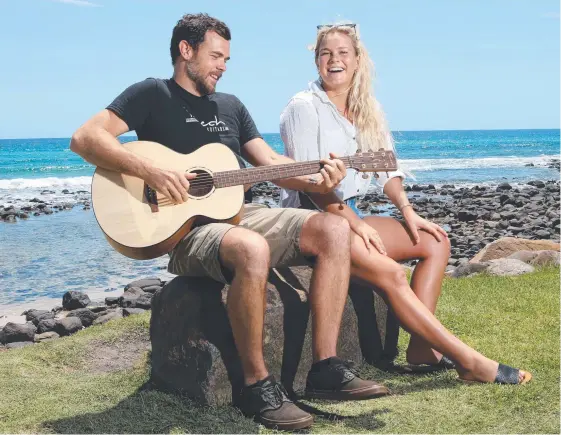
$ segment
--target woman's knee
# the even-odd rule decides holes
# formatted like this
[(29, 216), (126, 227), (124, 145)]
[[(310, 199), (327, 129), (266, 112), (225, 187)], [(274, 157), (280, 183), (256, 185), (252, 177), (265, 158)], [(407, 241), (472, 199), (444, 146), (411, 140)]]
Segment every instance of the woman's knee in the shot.
[(394, 292), (408, 290), (410, 289), (408, 280), (407, 275), (402, 267), (398, 264), (381, 272), (382, 276), (382, 284), (379, 288), (384, 292), (388, 294)]
[(442, 235), (440, 235), (440, 241), (436, 240), (436, 238), (430, 234), (426, 233), (421, 236), (422, 252), (422, 257), (425, 259), (432, 257), (436, 257), (445, 260), (449, 258), (451, 251), (451, 247), (450, 240)]

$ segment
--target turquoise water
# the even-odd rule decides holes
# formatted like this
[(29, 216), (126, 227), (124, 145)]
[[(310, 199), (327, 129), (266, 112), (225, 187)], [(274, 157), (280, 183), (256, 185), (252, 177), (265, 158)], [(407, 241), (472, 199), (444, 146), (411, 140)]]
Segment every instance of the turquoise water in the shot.
[[(52, 305), (60, 304), (60, 299), (67, 290), (83, 290), (99, 298), (121, 288), (133, 279), (152, 275), (169, 278), (163, 269), (167, 261), (166, 257), (148, 261), (135, 261), (122, 256), (110, 248), (98, 227), (91, 210), (76, 206), (73, 210), (35, 217), (12, 224), (0, 223), (0, 316), (13, 304), (32, 303), (38, 299), (52, 298)], [(395, 133), (399, 161), (416, 175), (416, 183), (453, 184), (474, 183), (524, 182), (531, 179), (559, 179), (559, 173), (545, 166), (554, 158), (559, 158), (560, 130), (511, 130), (505, 131), (448, 131)], [(82, 189), (87, 196), (94, 168), (69, 150), (69, 139), (17, 139), (13, 140), (0, 140), (0, 205), (18, 204), (34, 197), (53, 199), (60, 197), (73, 197), (72, 193)], [(278, 153), (284, 150), (279, 134), (267, 134), (263, 137)], [(71, 194), (66, 196), (62, 189), (68, 189)], [(128, 137), (120, 140), (127, 141), (136, 139)]]
[[(492, 182), (507, 179), (521, 181), (545, 176), (555, 177), (554, 171), (547, 171), (541, 166), (552, 158), (559, 158), (560, 130), (498, 130), (496, 131), (450, 131), (394, 132), (398, 154), (402, 163), (414, 173), (419, 182)], [(62, 184), (60, 180), (74, 178), (75, 183), (86, 180), (76, 180), (80, 177), (91, 177), (94, 168), (69, 150), (69, 139), (14, 139), (12, 140), (0, 140), (0, 189), (14, 187), (19, 182), (23, 186), (31, 187), (35, 186), (48, 187), (49, 183), (55, 186)], [(283, 153), (283, 145), (279, 134), (265, 134), (264, 139), (277, 151)], [(122, 141), (134, 140), (134, 137), (124, 137)], [(530, 163), (535, 163), (535, 167), (525, 167)]]

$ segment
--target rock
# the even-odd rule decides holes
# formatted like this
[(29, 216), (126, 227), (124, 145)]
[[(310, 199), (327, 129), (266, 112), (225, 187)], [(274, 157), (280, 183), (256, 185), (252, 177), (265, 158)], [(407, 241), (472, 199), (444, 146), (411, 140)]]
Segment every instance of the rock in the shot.
[(144, 287), (157, 286), (161, 287), (162, 285), (162, 281), (158, 278), (147, 278), (145, 279), (137, 280), (132, 282), (125, 286), (125, 291), (132, 287), (137, 287), (141, 289), (144, 289)]
[(154, 293), (162, 288), (162, 286), (152, 285), (154, 286), (147, 286), (142, 288), (143, 291), (149, 293), (154, 294)]
[[(527, 183), (527, 185), (533, 186), (538, 188), (542, 188), (545, 187), (545, 183), (539, 180), (532, 180)], [(532, 165), (533, 167), (533, 164)]]
[(509, 256), (514, 252), (526, 250), (532, 251), (547, 250), (552, 250), (559, 251), (561, 246), (557, 243), (546, 240), (531, 240), (519, 238), (505, 237), (491, 243), (485, 247), (470, 260), (471, 263), (483, 262), (494, 259), (501, 258), (505, 258)]
[[(176, 277), (154, 295), (150, 330), (152, 349), (151, 356), (152, 382), (162, 389), (180, 392), (197, 401), (214, 405), (230, 403), (232, 399), (232, 391), (237, 392), (244, 385), (241, 364), (234, 342), (224, 302), (229, 288), (205, 278)], [(264, 329), (264, 355), (269, 371), (279, 379), (289, 391), (301, 389), (311, 364), (311, 325), (306, 291), (312, 271), (306, 267), (293, 267), (280, 272), (273, 270), (270, 274), (267, 293), (267, 307)], [(379, 364), (383, 357), (382, 341), (386, 343), (386, 352), (391, 353), (389, 360), (396, 356), (397, 328), (382, 339), (378, 330), (380, 321), (385, 325), (386, 318), (382, 309), (378, 310), (378, 319), (374, 315), (374, 306), (382, 300), (375, 298), (372, 289), (352, 289), (352, 304), (349, 300), (345, 307), (342, 321), (338, 352), (340, 357), (360, 362), (362, 357)]]
[(560, 266), (560, 252), (551, 250), (545, 250), (543, 251), (519, 251), (514, 253), (507, 258), (512, 259), (517, 259), (533, 266), (539, 267), (550, 266)]
[(127, 317), (131, 315), (140, 314), (144, 313), (146, 310), (138, 308), (123, 308), (122, 313), (123, 313), (123, 317)]
[(111, 306), (118, 305), (119, 303), (120, 297), (106, 297), (105, 299), (105, 303), (106, 305)]
[(139, 287), (131, 287), (127, 286), (125, 289), (124, 294), (124, 296), (135, 297), (137, 297), (144, 293), (142, 289)]
[(86, 308), (90, 303), (90, 299), (87, 294), (79, 291), (67, 291), (63, 296), (63, 308), (67, 310), (72, 310), (80, 308)]
[(446, 273), (446, 275), (454, 278), (467, 277), (480, 273), (486, 270), (488, 266), (488, 263), (462, 263), (451, 271)]
[(547, 239), (551, 238), (551, 234), (549, 231), (545, 230), (538, 230), (534, 232), (535, 235), (543, 239)]
[(76, 317), (80, 319), (81, 322), (84, 327), (89, 327), (97, 319), (98, 315), (89, 309), (87, 308), (82, 308), (71, 311), (67, 314), (66, 318)]
[(40, 321), (37, 326), (37, 332), (40, 334), (55, 330), (54, 329), (56, 324), (56, 320), (53, 318), (48, 318)]
[(31, 309), (25, 312), (26, 320), (26, 321), (30, 321), (37, 325), (38, 321), (33, 321), (42, 315), (49, 314), (50, 316), (54, 316), (52, 312), (48, 310), (41, 310)]
[(57, 333), (53, 331), (48, 331), (50, 332), (45, 332), (41, 334), (36, 334), (34, 338), (35, 343), (36, 342), (43, 342), (50, 341), (52, 340), (61, 337)]
[(152, 294), (141, 291), (141, 292), (138, 296), (136, 295), (132, 296), (126, 293), (121, 297), (119, 301), (119, 305), (124, 308), (133, 308), (150, 309), (152, 301)]
[(83, 325), (79, 317), (68, 317), (61, 319), (57, 320), (55, 326), (55, 331), (61, 336), (66, 336), (74, 333), (82, 329)]
[(115, 311), (102, 315), (95, 320), (94, 319), (93, 325), (103, 324), (106, 323), (111, 320), (120, 318), (124, 317), (120, 311)]
[(97, 314), (102, 315), (106, 313), (107, 311), (107, 307), (105, 306), (89, 306), (87, 308), (89, 309), (93, 312)]
[(512, 186), (508, 183), (502, 183), (497, 186), (496, 191), (500, 191), (511, 190), (512, 188)]
[(63, 308), (62, 306), (61, 306), (56, 306), (51, 310), (55, 315), (64, 309)]
[(476, 220), (478, 216), (476, 212), (472, 211), (464, 210), (460, 210), (458, 213), (458, 220), (464, 222)]
[(0, 342), (4, 344), (19, 342), (32, 341), (36, 331), (36, 327), (31, 323), (19, 324), (11, 322), (8, 322), (3, 328), (0, 332)]
[(533, 272), (535, 270), (532, 266), (527, 264), (522, 261), (516, 259), (504, 258), (500, 258), (498, 259), (490, 260), (486, 272), (492, 275), (501, 276), (515, 276)]
[(35, 344), (34, 343), (33, 341), (25, 341), (21, 342), (11, 342), (5, 345), (6, 349), (12, 349), (25, 347), (31, 345)]

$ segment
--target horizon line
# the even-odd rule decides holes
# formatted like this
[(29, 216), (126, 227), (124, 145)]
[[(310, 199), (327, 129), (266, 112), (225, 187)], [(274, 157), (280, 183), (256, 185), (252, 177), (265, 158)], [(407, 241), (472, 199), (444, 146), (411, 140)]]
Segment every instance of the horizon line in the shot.
[[(561, 126), (556, 128), (509, 128), (487, 129), (444, 129), (422, 130), (391, 130), (392, 134), (401, 133), (433, 132), (449, 132), (472, 131), (519, 131), (542, 130), (557, 130), (561, 131)], [(50, 137), (38, 136), (36, 137), (12, 137), (0, 138), (0, 140), (13, 140), (36, 139), (69, 139), (72, 137), (64, 136), (56, 136)], [(128, 134), (128, 132), (117, 137), (139, 137), (135, 134)], [(280, 132), (263, 132), (262, 135), (276, 134), (280, 134)]]

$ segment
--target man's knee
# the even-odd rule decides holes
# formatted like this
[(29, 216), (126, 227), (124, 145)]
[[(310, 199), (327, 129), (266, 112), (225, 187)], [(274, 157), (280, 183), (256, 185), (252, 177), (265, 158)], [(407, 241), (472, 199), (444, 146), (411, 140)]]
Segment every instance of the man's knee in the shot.
[(308, 243), (313, 245), (320, 249), (329, 249), (334, 247), (341, 248), (350, 244), (350, 234), (351, 232), (348, 220), (327, 212), (314, 215), (309, 219), (305, 234)]
[(241, 228), (233, 228), (225, 235), (220, 248), (220, 256), (222, 261), (225, 265), (233, 270), (259, 270), (267, 274), (270, 262), (270, 250), (267, 242), (262, 236), (255, 232)]

